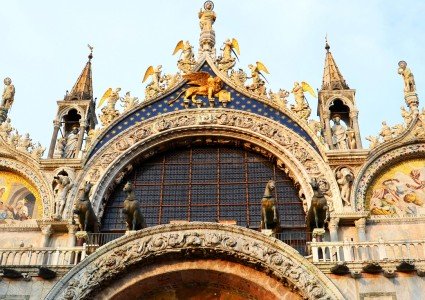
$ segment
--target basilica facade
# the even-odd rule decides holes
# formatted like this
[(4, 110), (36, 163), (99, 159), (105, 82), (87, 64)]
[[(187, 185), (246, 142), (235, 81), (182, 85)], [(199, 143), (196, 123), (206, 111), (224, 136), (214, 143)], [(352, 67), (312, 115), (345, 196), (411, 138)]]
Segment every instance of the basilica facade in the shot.
[[(146, 85), (144, 99), (139, 99), (117, 87), (110, 87), (97, 102), (93, 94), (92, 72), (93, 48), (83, 69), (71, 91), (58, 101), (50, 145), (46, 147), (32, 142), (29, 135), (19, 135), (7, 115), (14, 101), (15, 89), (12, 79), (5, 78), (0, 114), (0, 299), (421, 299), (425, 293), (425, 122), (425, 110), (420, 108), (413, 74), (405, 61), (400, 61), (394, 73), (404, 85), (401, 114), (405, 123), (391, 126), (384, 122), (377, 136), (368, 136), (369, 147), (362, 145), (355, 90), (349, 86), (337, 66), (329, 45), (325, 44), (322, 86), (317, 92), (306, 82), (295, 82), (291, 91), (271, 91), (267, 85), (268, 68), (261, 61), (254, 62), (245, 69), (235, 68), (240, 51), (236, 37), (216, 44), (214, 22), (219, 22), (212, 2), (208, 0), (198, 14), (200, 33), (197, 49), (187, 41), (178, 41), (173, 54), (178, 55), (176, 73), (164, 73), (161, 65), (147, 67), (143, 80)], [(317, 119), (312, 119), (309, 101), (318, 101)]]

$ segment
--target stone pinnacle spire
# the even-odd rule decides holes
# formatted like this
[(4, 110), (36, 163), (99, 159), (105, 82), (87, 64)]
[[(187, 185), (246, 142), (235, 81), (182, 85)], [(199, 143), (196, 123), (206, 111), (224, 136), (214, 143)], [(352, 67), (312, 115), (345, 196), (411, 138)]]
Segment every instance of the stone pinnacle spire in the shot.
[(201, 30), (199, 42), (200, 43), (199, 48), (199, 54), (200, 56), (205, 53), (207, 53), (215, 58), (215, 32), (213, 28), (213, 25), (216, 19), (216, 15), (214, 11), (213, 12), (214, 7), (214, 3), (211, 1), (206, 1), (204, 4), (204, 9), (199, 11), (198, 15), (199, 19), (199, 22)]
[(340, 72), (336, 63), (330, 51), (330, 47), (326, 37), (326, 43), (325, 47), (326, 51), (326, 55), (324, 69), (322, 84), (322, 90), (334, 90), (349, 89), (349, 88)]
[(88, 57), (88, 61), (85, 66), (73, 87), (70, 93), (67, 95), (66, 100), (89, 100), (93, 99), (93, 86), (92, 81), (91, 60), (93, 57), (93, 48), (89, 44), (90, 53)]

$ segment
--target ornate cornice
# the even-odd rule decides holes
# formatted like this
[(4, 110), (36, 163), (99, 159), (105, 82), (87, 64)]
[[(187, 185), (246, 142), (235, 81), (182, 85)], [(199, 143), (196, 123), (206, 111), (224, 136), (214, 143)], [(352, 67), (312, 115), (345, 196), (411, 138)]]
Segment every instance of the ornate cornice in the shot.
[(45, 299), (91, 299), (100, 288), (107, 286), (108, 282), (126, 272), (129, 267), (145, 263), (152, 263), (168, 255), (173, 255), (179, 259), (184, 259), (183, 253), (194, 251), (199, 252), (198, 258), (213, 256), (225, 259), (232, 259), (239, 263), (262, 268), (280, 280), (287, 282), (295, 290), (303, 296), (310, 299), (343, 299), (342, 295), (333, 283), (312, 264), (292, 248), (280, 241), (251, 230), (236, 226), (230, 226), (214, 223), (193, 223), (174, 225), (162, 225), (145, 229), (118, 239), (98, 249), (95, 255), (90, 255), (67, 274), (55, 285)]

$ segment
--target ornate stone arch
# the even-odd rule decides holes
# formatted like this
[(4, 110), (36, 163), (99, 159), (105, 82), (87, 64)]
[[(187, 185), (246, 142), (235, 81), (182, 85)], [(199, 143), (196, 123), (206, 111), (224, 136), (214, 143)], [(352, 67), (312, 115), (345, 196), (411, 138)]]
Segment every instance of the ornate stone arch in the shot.
[(387, 168), (399, 162), (407, 159), (420, 157), (425, 158), (425, 143), (418, 143), (411, 142), (400, 145), (401, 144), (391, 144), (381, 148), (371, 156), (359, 172), (353, 184), (353, 190), (354, 192), (351, 197), (351, 202), (354, 203), (357, 211), (364, 211), (366, 198), (366, 193), (369, 186), (375, 177)]
[[(315, 266), (283, 242), (266, 236), (258, 232), (240, 227), (213, 223), (206, 223), (195, 222), (179, 225), (161, 225), (138, 231), (113, 241), (97, 250), (96, 255), (90, 255), (64, 276), (52, 289), (45, 299), (91, 299), (112, 282), (127, 272), (130, 268), (142, 270), (150, 265), (154, 265), (165, 258), (177, 261), (187, 260), (188, 253), (195, 259), (200, 261), (211, 258), (235, 262), (242, 265), (253, 267), (287, 285), (303, 297), (311, 299), (343, 299), (342, 295), (333, 283)], [(169, 272), (174, 268), (171, 262)]]
[(65, 115), (69, 113), (70, 110), (75, 109), (80, 116), (81, 116), (81, 120), (85, 120), (85, 114), (84, 110), (80, 107), (76, 105), (68, 105), (70, 106), (66, 106), (62, 107), (58, 113), (58, 119), (61, 120)]
[(95, 211), (101, 215), (102, 209), (102, 199), (111, 183), (120, 171), (133, 160), (139, 157), (147, 158), (155, 154), (157, 148), (172, 140), (182, 139), (197, 136), (213, 136), (233, 138), (255, 145), (271, 153), (289, 169), (291, 174), (300, 185), (303, 193), (309, 202), (312, 195), (312, 190), (309, 184), (312, 178), (323, 178), (329, 182), (332, 194), (332, 203), (336, 211), (342, 210), (342, 204), (339, 197), (338, 186), (334, 178), (332, 170), (319, 154), (303, 139), (295, 133), (277, 122), (252, 113), (223, 109), (212, 109), (192, 110), (190, 115), (185, 111), (179, 111), (160, 116), (134, 126), (123, 132), (107, 143), (87, 162), (82, 173), (77, 181), (77, 188), (73, 191), (74, 199), (78, 188), (86, 181), (94, 182), (92, 201)]
[(347, 96), (341, 95), (333, 95), (327, 99), (326, 102), (326, 106), (329, 107), (329, 105), (332, 101), (337, 100), (341, 100), (343, 104), (347, 106), (350, 110), (350, 112), (357, 111), (357, 110), (352, 101)]
[(35, 188), (39, 191), (42, 203), (42, 219), (49, 219), (51, 215), (52, 211), (51, 203), (51, 199), (53, 199), (53, 194), (51, 189), (45, 177), (38, 171), (36, 167), (25, 164), (14, 159), (4, 158), (0, 158), (0, 167), (18, 174), (26, 178), (33, 184)]

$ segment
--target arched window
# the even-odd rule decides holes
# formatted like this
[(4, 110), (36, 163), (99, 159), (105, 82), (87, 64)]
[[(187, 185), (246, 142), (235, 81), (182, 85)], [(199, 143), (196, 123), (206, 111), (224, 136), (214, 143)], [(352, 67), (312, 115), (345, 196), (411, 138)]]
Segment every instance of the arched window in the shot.
[(109, 198), (103, 216), (101, 228), (103, 232), (124, 232), (125, 224), (121, 211), (125, 196), (122, 190), (124, 183), (130, 180), (133, 184), (136, 196), (141, 204), (142, 210), (148, 226), (167, 224), (171, 221), (195, 221), (218, 222), (235, 220), (237, 225), (255, 229), (259, 229), (261, 218), (261, 201), (265, 187), (269, 179), (274, 179), (276, 183), (275, 196), (277, 200), (281, 226), (283, 235), (290, 236), (305, 246), (306, 235), (305, 216), (302, 203), (292, 180), (270, 160), (259, 154), (240, 149), (217, 147), (193, 147), (182, 149), (175, 149), (158, 155), (133, 167), (133, 169), (115, 189)]

